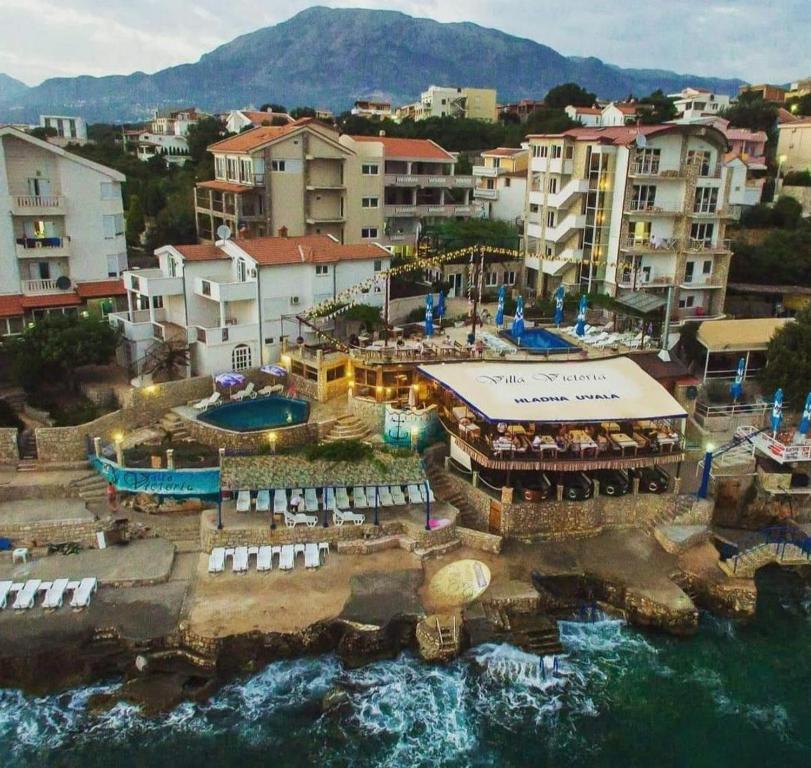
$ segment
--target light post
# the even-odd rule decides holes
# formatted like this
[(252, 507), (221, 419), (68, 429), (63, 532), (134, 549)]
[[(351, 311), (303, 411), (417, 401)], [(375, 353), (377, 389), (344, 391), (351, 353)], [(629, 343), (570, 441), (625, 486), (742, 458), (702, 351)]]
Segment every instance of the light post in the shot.
[(711, 472), (714, 448), (713, 444), (707, 444), (705, 448), (704, 462), (701, 482), (696, 496), (700, 499), (706, 499), (708, 494)]

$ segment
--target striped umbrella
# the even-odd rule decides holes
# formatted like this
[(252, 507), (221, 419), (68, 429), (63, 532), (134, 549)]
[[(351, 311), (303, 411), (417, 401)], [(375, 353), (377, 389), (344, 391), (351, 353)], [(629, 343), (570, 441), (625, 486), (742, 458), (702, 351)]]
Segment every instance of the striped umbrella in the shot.
[(565, 291), (562, 285), (560, 285), (555, 292), (555, 306), (554, 321), (557, 327), (560, 327), (563, 320), (563, 312)]
[(425, 325), (425, 336), (430, 338), (433, 334), (433, 294), (429, 292), (426, 296)]
[(803, 436), (807, 435), (811, 424), (811, 392), (809, 392), (808, 396), (807, 396), (798, 430)]
[(506, 293), (506, 286), (502, 285), (499, 289), (498, 298), (498, 303), (495, 321), (497, 327), (501, 327), (504, 322), (504, 308)]
[(587, 298), (585, 294), (581, 295), (577, 317), (576, 328), (576, 335), (582, 338), (585, 336), (585, 327), (587, 303)]
[(778, 388), (775, 393), (771, 418), (771, 424), (774, 435), (775, 436), (781, 425), (783, 417), (783, 392), (782, 388)]
[(516, 305), (516, 309), (511, 328), (511, 335), (520, 342), (520, 339), (524, 331), (524, 300), (522, 295), (519, 295)]

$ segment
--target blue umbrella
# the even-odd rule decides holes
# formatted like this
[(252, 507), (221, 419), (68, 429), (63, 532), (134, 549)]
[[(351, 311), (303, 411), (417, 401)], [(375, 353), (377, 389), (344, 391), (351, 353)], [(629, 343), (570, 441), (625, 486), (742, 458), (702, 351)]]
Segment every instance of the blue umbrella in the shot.
[(217, 385), (229, 388), (243, 384), (246, 380), (245, 376), (239, 373), (233, 372), (218, 374), (215, 378), (215, 382)]
[(803, 435), (807, 435), (811, 424), (811, 393), (810, 391), (807, 397), (805, 403), (800, 423), (798, 429), (799, 433)]
[(741, 397), (743, 393), (743, 382), (745, 367), (745, 360), (742, 356), (739, 360), (736, 375), (733, 383), (730, 389), (733, 400), (737, 402)]
[(440, 291), (438, 297), (436, 309), (436, 316), (440, 319), (444, 318), (446, 313), (445, 296), (444, 291)]
[(563, 320), (563, 311), (565, 291), (563, 286), (560, 284), (555, 293), (555, 308), (554, 321), (557, 327), (560, 327)]
[(783, 389), (779, 387), (775, 393), (771, 419), (771, 424), (773, 432), (775, 435), (779, 429), (782, 422), (783, 414)]
[(429, 292), (426, 296), (425, 325), (425, 336), (429, 337), (433, 335), (433, 294)]
[(511, 328), (511, 335), (520, 342), (520, 339), (524, 331), (524, 303), (523, 296), (519, 295), (516, 305), (516, 309)]
[(502, 285), (499, 289), (498, 298), (498, 303), (495, 321), (497, 327), (501, 327), (504, 322), (504, 308), (506, 293), (506, 286)]
[(585, 327), (587, 303), (587, 299), (586, 295), (581, 295), (577, 317), (576, 326), (576, 335), (582, 338), (585, 336)]
[(278, 377), (282, 377), (287, 375), (287, 370), (283, 367), (279, 365), (275, 364), (266, 364), (261, 366), (260, 370), (264, 373)]

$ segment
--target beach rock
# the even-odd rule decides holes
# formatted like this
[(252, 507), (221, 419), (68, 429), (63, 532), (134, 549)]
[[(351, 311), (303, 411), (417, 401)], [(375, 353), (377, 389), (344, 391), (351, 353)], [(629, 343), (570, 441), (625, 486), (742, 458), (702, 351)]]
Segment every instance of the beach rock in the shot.
[(340, 688), (331, 688), (322, 698), (321, 704), (322, 712), (327, 713), (336, 711), (348, 705), (350, 700), (348, 693)]

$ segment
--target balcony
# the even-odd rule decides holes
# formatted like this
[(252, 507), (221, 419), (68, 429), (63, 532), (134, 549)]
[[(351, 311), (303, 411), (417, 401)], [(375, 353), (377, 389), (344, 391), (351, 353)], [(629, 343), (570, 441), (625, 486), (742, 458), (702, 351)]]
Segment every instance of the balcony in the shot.
[(636, 290), (647, 288), (663, 288), (675, 285), (675, 275), (669, 275), (647, 274), (638, 269), (635, 276), (632, 270), (627, 270), (617, 280), (618, 287)]
[(345, 223), (345, 217), (339, 213), (308, 213), (305, 220), (308, 225), (339, 223)]
[(688, 252), (707, 253), (724, 253), (731, 252), (731, 240), (727, 239), (719, 241), (716, 243), (699, 239), (689, 238), (685, 247)]
[(28, 216), (43, 215), (65, 215), (65, 198), (61, 196), (45, 196), (17, 195), (11, 197), (11, 213), (14, 215), (24, 215)]
[(311, 192), (318, 191), (332, 191), (341, 192), (345, 190), (345, 185), (341, 183), (335, 183), (335, 181), (317, 181), (309, 180), (306, 184), (306, 190)]
[[(125, 338), (131, 341), (145, 341), (154, 339), (153, 325), (149, 310), (135, 310), (131, 313), (127, 312), (110, 313), (107, 317), (109, 324), (114, 328), (120, 331)], [(155, 318), (164, 317), (164, 310), (157, 308), (154, 312)]]
[(480, 165), (472, 166), (472, 173), (474, 177), (491, 178), (496, 178), (501, 173), (503, 169), (489, 166)]
[(20, 281), (21, 291), (24, 295), (35, 295), (64, 293), (72, 287), (72, 284), (68, 284), (67, 288), (59, 287), (56, 279), (29, 279)]
[(691, 218), (710, 219), (731, 218), (732, 214), (728, 210), (721, 208), (717, 208), (710, 210), (693, 210), (688, 213)]
[(23, 259), (34, 259), (41, 260), (45, 258), (69, 258), (70, 254), (69, 237), (50, 237), (48, 238), (16, 238), (16, 249), (17, 257)]
[(657, 237), (649, 238), (632, 238), (625, 239), (621, 245), (621, 250), (633, 253), (672, 253), (677, 251), (680, 246), (680, 242), (679, 238), (661, 238)]
[(681, 216), (683, 212), (679, 209), (675, 209), (665, 208), (661, 206), (638, 204), (632, 202), (624, 212), (628, 216), (633, 216), (637, 218), (641, 217), (643, 218), (660, 216), (665, 217), (674, 217)]
[(583, 214), (570, 214), (561, 219), (557, 226), (551, 227), (547, 226), (546, 231), (546, 240), (554, 242), (558, 242), (564, 240), (573, 233), (584, 228), (586, 221), (586, 216)]
[(697, 289), (718, 289), (724, 287), (725, 282), (720, 276), (716, 276), (712, 274), (707, 275), (695, 275), (689, 280), (686, 275), (684, 279), (679, 285), (680, 288), (688, 290)]
[(126, 288), (141, 295), (153, 297), (179, 295), (183, 295), (183, 278), (168, 276), (159, 269), (143, 269), (145, 270), (128, 271), (123, 274), (124, 284)]
[(384, 174), (384, 180), (385, 186), (402, 187), (451, 188), (473, 188), (475, 179), (470, 175), (414, 174)]
[(197, 342), (209, 346), (217, 346), (229, 343), (235, 343), (256, 341), (259, 337), (259, 325), (258, 324), (236, 324), (209, 328), (198, 326), (195, 329)]
[(473, 197), (479, 199), (494, 200), (498, 199), (498, 190), (494, 188), (490, 189), (485, 187), (476, 187), (473, 192)]
[(531, 161), (531, 170), (534, 172), (543, 173), (547, 172), (560, 174), (571, 175), (573, 170), (573, 160), (560, 158), (534, 157)]
[(216, 302), (224, 302), (254, 300), (256, 296), (256, 283), (252, 281), (232, 282), (224, 282), (211, 279), (197, 278), (194, 283), (194, 293), (198, 295)]
[(654, 177), (658, 179), (665, 179), (680, 180), (685, 177), (686, 172), (678, 168), (663, 168), (659, 160), (633, 160), (629, 170), (629, 175), (633, 177)]

